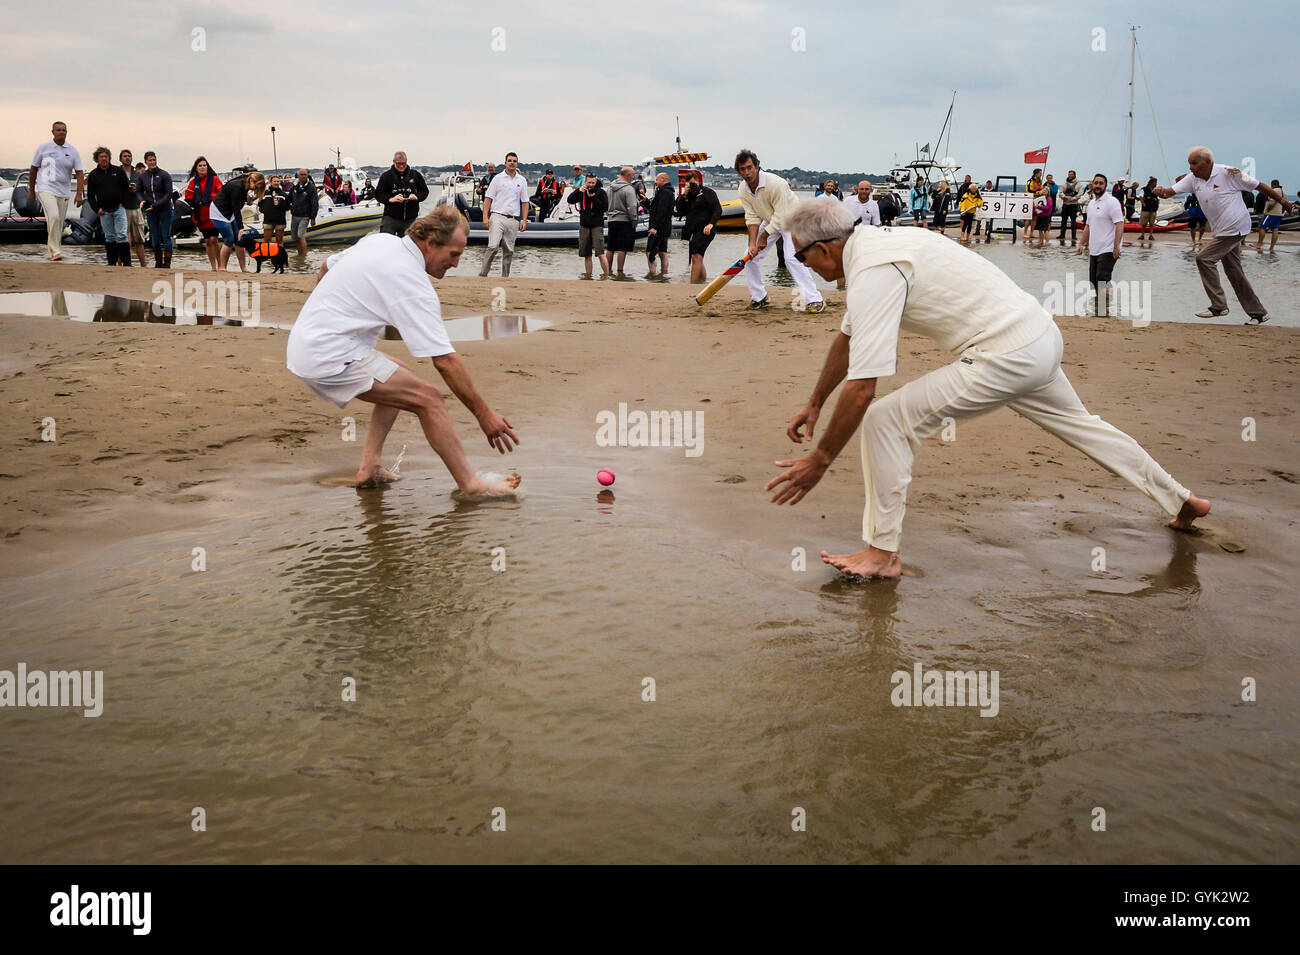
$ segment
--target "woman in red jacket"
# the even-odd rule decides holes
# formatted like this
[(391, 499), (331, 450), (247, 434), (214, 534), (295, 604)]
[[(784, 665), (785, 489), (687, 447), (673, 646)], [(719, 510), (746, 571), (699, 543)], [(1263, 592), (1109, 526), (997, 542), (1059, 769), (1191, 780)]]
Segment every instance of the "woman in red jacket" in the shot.
[(199, 227), (204, 238), (206, 250), (212, 270), (219, 270), (219, 253), (221, 244), (218, 231), (212, 223), (210, 212), (210, 204), (224, 184), (211, 170), (205, 157), (200, 156), (195, 161), (190, 171), (190, 180), (184, 192), (184, 197), (191, 207), (195, 223)]

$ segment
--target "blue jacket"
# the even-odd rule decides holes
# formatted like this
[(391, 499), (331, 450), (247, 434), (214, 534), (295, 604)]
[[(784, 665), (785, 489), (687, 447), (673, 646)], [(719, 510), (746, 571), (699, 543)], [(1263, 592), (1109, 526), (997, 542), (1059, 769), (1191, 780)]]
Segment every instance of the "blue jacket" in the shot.
[(172, 208), (174, 187), (172, 178), (166, 170), (159, 167), (151, 171), (147, 169), (139, 174), (137, 185), (141, 208), (163, 210)]

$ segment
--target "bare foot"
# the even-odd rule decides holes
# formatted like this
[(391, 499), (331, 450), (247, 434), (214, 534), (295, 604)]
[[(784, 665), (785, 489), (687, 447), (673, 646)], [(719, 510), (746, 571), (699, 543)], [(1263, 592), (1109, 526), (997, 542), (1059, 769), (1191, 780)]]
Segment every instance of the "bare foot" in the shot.
[(372, 468), (359, 470), (356, 477), (355, 486), (360, 489), (380, 487), (385, 484), (401, 480), (402, 476), (381, 466), (377, 465)]
[(469, 501), (483, 501), (513, 497), (522, 479), (518, 473), (513, 473), (503, 478), (497, 475), (485, 475), (476, 478), (476, 484), (470, 488), (459, 489), (453, 493), (458, 500)]
[(1199, 498), (1193, 494), (1189, 496), (1176, 517), (1169, 522), (1168, 526), (1174, 529), (1182, 531), (1190, 531), (1194, 529), (1193, 524), (1196, 519), (1206, 516), (1211, 511), (1211, 504), (1208, 500)]
[(824, 562), (846, 574), (869, 579), (898, 579), (902, 571), (899, 554), (872, 547), (865, 550), (846, 555), (831, 555), (822, 550), (821, 555)]

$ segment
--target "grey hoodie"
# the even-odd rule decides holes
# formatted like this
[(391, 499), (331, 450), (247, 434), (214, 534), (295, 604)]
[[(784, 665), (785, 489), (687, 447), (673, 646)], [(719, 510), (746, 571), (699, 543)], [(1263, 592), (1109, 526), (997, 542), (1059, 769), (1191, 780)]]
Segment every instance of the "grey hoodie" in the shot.
[(608, 190), (609, 198), (608, 220), (612, 221), (636, 223), (637, 219), (637, 194), (633, 184), (618, 178), (611, 183)]

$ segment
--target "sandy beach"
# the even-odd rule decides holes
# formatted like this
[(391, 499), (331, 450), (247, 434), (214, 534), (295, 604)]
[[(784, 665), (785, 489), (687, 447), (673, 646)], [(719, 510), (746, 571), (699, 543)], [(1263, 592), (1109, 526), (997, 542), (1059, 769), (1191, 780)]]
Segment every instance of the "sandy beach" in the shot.
[[(0, 436), (3, 471), (3, 571), (12, 575), (56, 559), (61, 548), (105, 543), (150, 529), (209, 520), (254, 494), (263, 470), (293, 466), (305, 475), (349, 475), (356, 449), (339, 443), (340, 420), (351, 414), (363, 431), (368, 406), (358, 401), (341, 412), (319, 400), (284, 368), (284, 330), (87, 323), (1, 315), (4, 345), (1, 385), (8, 410)], [(783, 425), (806, 398), (843, 313), (843, 293), (830, 292), (828, 312), (814, 317), (776, 309), (756, 317), (742, 310), (744, 290), (736, 283), (702, 309), (683, 286), (450, 276), (437, 285), (447, 318), (487, 312), (494, 287), (505, 287), (509, 309), (554, 320), (555, 327), (534, 335), (461, 347), (480, 390), (514, 423), (525, 443), (509, 462), (527, 477), (528, 451), (536, 445), (591, 450), (597, 411), (624, 401), (666, 408), (708, 408), (707, 452), (698, 477), (702, 513), (720, 507), (761, 510), (761, 484), (774, 473), (773, 458), (791, 452)], [(1162, 324), (1136, 329), (1121, 321), (1060, 317), (1069, 375), (1089, 408), (1135, 436), (1183, 483), (1212, 498), (1241, 495), (1260, 507), (1294, 498), (1300, 436), (1289, 423), (1296, 411), (1300, 334), (1291, 329)], [(911, 508), (935, 506), (958, 519), (985, 502), (1115, 495), (1130, 509), (1153, 509), (1136, 492), (1015, 415), (1003, 411), (963, 426), (962, 440), (919, 454)], [(157, 270), (7, 263), (0, 265), (0, 292), (61, 288), (150, 300)], [(845, 453), (817, 492), (817, 508), (840, 512), (851, 528), (862, 494), (856, 453)], [(262, 321), (290, 324), (315, 281), (306, 275), (262, 277)], [(928, 340), (904, 336), (899, 376), (882, 384), (882, 394), (947, 360)], [(493, 460), (465, 409), (447, 394), (467, 448), (485, 466)], [(40, 422), (49, 415), (58, 423), (58, 441), (40, 441)], [(407, 458), (438, 465), (430, 450), (413, 443)], [(1241, 441), (1244, 417), (1256, 419), (1259, 440)], [(747, 478), (742, 487), (712, 483), (734, 473)], [(409, 359), (399, 342), (384, 342), (383, 349)], [(852, 544), (851, 532), (827, 544)], [(426, 361), (421, 373), (437, 378)]]
[[(348, 489), (361, 446), (340, 440), (345, 415), (363, 437), (368, 406), (328, 406), (285, 370), (283, 329), (78, 322), (3, 314), (0, 592), (7, 664), (104, 667), (106, 705), (98, 720), (30, 709), (9, 712), (5, 852), (8, 861), (327, 862), (1295, 862), (1295, 525), (1300, 518), (1297, 330), (1061, 318), (1067, 371), (1090, 410), (1135, 436), (1175, 477), (1215, 504), (1198, 536), (1174, 535), (1152, 501), (1007, 410), (961, 425), (954, 442), (928, 441), (918, 454), (897, 584), (856, 586), (837, 580), (815, 555), (859, 548), (862, 489), (856, 439), (807, 501), (778, 511), (761, 488), (792, 449), (784, 425), (805, 400), (843, 313), (843, 293), (829, 292), (826, 313), (746, 312), (740, 282), (700, 309), (689, 286), (452, 276), (437, 283), (446, 318), (486, 314), (500, 286), (508, 308), (556, 323), (535, 334), (459, 346), (478, 387), (524, 442), (507, 460), (490, 451), (467, 411), (448, 399), (475, 468), (517, 468), (530, 495), (515, 505), (452, 505), (452, 482), (407, 415), (397, 421), (385, 457), (408, 445), (401, 483), (383, 492)], [(889, 674), (917, 663), (999, 669), (1004, 693), (999, 716), (891, 707)], [(619, 407), (703, 411), (704, 451), (597, 447), (596, 415)], [(148, 299), (157, 271), (3, 262), (0, 290), (94, 291)], [(310, 276), (262, 276), (262, 321), (289, 324), (311, 289)], [(903, 336), (896, 386), (949, 360), (927, 340)], [(511, 811), (510, 839), (493, 837), (487, 815), (497, 805)], [(791, 805), (809, 808), (808, 838), (790, 838)], [(211, 812), (211, 831), (196, 838), (188, 824), (194, 805)], [(598, 498), (597, 467), (618, 471), (613, 498)], [(339, 678), (357, 676), (361, 703), (339, 702)], [(1242, 676), (1261, 680), (1260, 703), (1240, 702)], [(1096, 805), (1113, 812), (1111, 833), (1089, 831)], [(190, 571), (194, 545), (208, 548), (208, 572)], [(658, 678), (658, 702), (641, 702), (645, 675)], [(507, 574), (489, 568), (496, 546), (510, 554)], [(792, 573), (793, 547), (807, 549), (808, 570)], [(56, 420), (57, 442), (41, 441), (42, 419)], [(1098, 543), (1109, 550), (1104, 573), (1091, 566)]]

